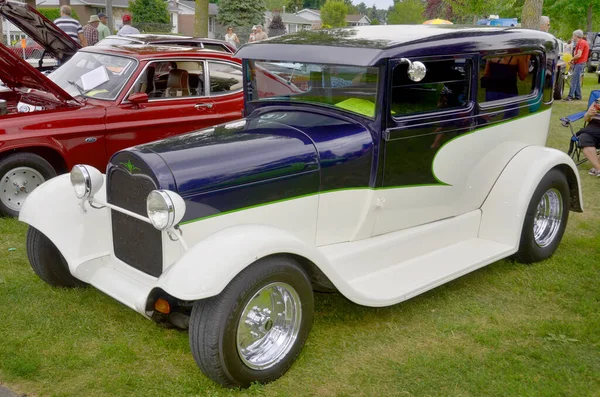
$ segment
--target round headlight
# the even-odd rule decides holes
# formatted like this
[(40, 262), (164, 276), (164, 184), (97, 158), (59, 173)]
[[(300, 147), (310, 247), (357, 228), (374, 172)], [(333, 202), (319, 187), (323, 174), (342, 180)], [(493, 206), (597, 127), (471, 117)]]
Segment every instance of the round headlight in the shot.
[(159, 230), (165, 230), (170, 228), (181, 220), (185, 212), (185, 202), (179, 195), (173, 192), (165, 190), (154, 190), (147, 196), (147, 214), (154, 227)]
[(103, 176), (96, 168), (84, 165), (75, 165), (70, 172), (70, 180), (76, 194), (79, 199), (85, 199), (95, 195), (103, 185)]
[(75, 165), (71, 171), (70, 176), (71, 183), (75, 191), (76, 196), (80, 199), (83, 199), (89, 197), (91, 193), (91, 179), (90, 175), (85, 166), (79, 165)]

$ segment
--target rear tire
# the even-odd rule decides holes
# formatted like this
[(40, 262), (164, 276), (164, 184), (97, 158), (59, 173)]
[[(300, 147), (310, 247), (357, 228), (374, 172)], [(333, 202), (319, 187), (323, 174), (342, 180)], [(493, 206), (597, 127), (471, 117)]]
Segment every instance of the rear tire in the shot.
[(0, 162), (0, 195), (0, 213), (13, 217), (17, 217), (22, 206), (25, 200), (31, 192), (38, 186), (57, 175), (55, 170), (50, 163), (40, 156), (32, 153), (16, 153), (5, 157)]
[(309, 334), (313, 317), (313, 294), (309, 278), (293, 259), (285, 256), (278, 256), (261, 259), (239, 273), (218, 296), (195, 302), (191, 315), (189, 330), (190, 345), (193, 356), (201, 370), (212, 380), (226, 387), (249, 387), (252, 382), (266, 383), (281, 377), (290, 367), (300, 352)]
[(532, 263), (544, 260), (552, 256), (559, 244), (566, 228), (569, 213), (570, 193), (567, 177), (557, 169), (551, 169), (542, 179), (536, 189), (530, 201), (524, 220), (520, 243), (518, 252), (514, 256), (517, 261), (523, 263)]
[(48, 284), (57, 287), (85, 287), (87, 284), (73, 277), (63, 256), (53, 243), (42, 233), (30, 225), (27, 234), (26, 245), (28, 257), (33, 271), (44, 281)]

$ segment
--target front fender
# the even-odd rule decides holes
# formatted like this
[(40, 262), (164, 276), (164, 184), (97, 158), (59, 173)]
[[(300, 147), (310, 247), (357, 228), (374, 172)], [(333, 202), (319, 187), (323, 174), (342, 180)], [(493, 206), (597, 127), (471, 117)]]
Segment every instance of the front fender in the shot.
[(538, 146), (529, 146), (517, 153), (502, 172), (482, 206), (482, 220), (478, 237), (509, 245), (517, 248), (519, 243), (526, 212), (531, 199), (541, 179), (553, 168), (562, 167), (569, 182), (571, 194), (571, 209), (582, 210), (583, 204), (580, 179), (576, 166), (570, 157), (564, 153), (555, 149)]
[[(89, 209), (85, 213), (80, 209), (79, 202), (72, 187), (69, 174), (64, 174), (47, 181), (31, 192), (25, 201), (19, 215), (19, 220), (37, 229), (50, 239), (66, 259), (72, 274), (75, 274), (75, 268), (78, 264), (99, 256), (108, 255), (111, 251), (112, 241), (106, 236), (110, 236), (110, 216), (108, 208), (98, 209)], [(95, 196), (104, 202), (106, 196), (105, 189), (101, 188)]]
[[(282, 253), (298, 255), (311, 261), (322, 269), (327, 268), (331, 271), (328, 261), (316, 248), (310, 246), (292, 234), (283, 230), (269, 226), (249, 224), (231, 227), (220, 231), (199, 242), (191, 248), (159, 278), (157, 286), (178, 299), (190, 301), (217, 295), (222, 291), (231, 280), (245, 268), (259, 259), (270, 255)], [(335, 275), (331, 275), (326, 273), (331, 279), (335, 279)]]

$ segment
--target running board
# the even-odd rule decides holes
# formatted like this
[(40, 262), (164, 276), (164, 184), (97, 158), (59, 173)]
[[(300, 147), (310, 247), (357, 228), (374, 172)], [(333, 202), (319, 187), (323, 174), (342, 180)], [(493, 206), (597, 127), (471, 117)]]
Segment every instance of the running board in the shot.
[(406, 300), (496, 261), (509, 255), (515, 250), (512, 246), (496, 243), (485, 239), (474, 238), (395, 265), (377, 272), (354, 279), (349, 282), (350, 287), (356, 291), (358, 295), (367, 298), (369, 306), (384, 306), (394, 304)]

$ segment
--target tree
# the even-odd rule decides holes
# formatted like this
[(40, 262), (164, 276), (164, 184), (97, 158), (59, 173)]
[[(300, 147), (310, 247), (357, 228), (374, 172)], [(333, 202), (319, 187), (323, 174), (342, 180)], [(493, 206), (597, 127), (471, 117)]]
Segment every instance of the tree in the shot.
[(425, 9), (421, 0), (403, 0), (405, 1), (395, 3), (388, 13), (387, 20), (388, 24), (420, 24), (426, 20), (423, 16)]
[(287, 4), (286, 9), (290, 11), (288, 12), (295, 12), (300, 11), (303, 7), (303, 0), (289, 0)]
[(367, 15), (368, 11), (366, 4), (363, 1), (356, 6), (359, 14), (363, 15)]
[(439, 18), (449, 20), (453, 20), (453, 15), (452, 10), (452, 6), (442, 0), (428, 0), (427, 5), (424, 12), (424, 16), (428, 19), (432, 19)]
[(348, 9), (346, 5), (343, 0), (327, 0), (321, 9), (321, 20), (324, 27), (329, 27), (333, 28), (346, 26), (346, 17), (348, 14)]
[(264, 0), (254, 0), (250, 1), (246, 0), (219, 0), (219, 11), (217, 19), (223, 26), (246, 27), (264, 23), (264, 14), (266, 10), (266, 6)]
[(596, 31), (600, 30), (600, 3), (596, 0), (546, 0), (544, 3), (544, 11), (543, 15), (549, 16), (551, 21), (551, 32), (557, 36), (567, 39), (571, 38), (572, 32), (577, 29), (581, 29), (587, 31)]
[(374, 18), (373, 20), (372, 18), (370, 25), (380, 25), (380, 21), (379, 23), (378, 19)]
[(194, 36), (199, 37), (208, 37), (209, 11), (209, 4), (208, 0), (195, 0), (194, 30)]
[(268, 32), (269, 37), (279, 36), (286, 33), (286, 29), (281, 17), (279, 14), (275, 14), (271, 22), (268, 27), (269, 31)]
[(345, 5), (346, 4), (348, 12), (347, 10), (347, 14), (349, 15), (355, 15), (359, 13), (358, 9), (352, 2), (352, 0), (344, 0)]
[(539, 29), (540, 25), (540, 17), (542, 16), (543, 0), (525, 0), (522, 12), (521, 23), (522, 28)]
[(269, 11), (278, 12), (283, 10), (287, 6), (288, 2), (288, 0), (265, 0), (266, 9)]
[(132, 14), (134, 26), (138, 27), (142, 31), (147, 31), (154, 32), (158, 31), (169, 32), (171, 29), (170, 18), (167, 3), (162, 0), (135, 0), (129, 4), (129, 9)]

